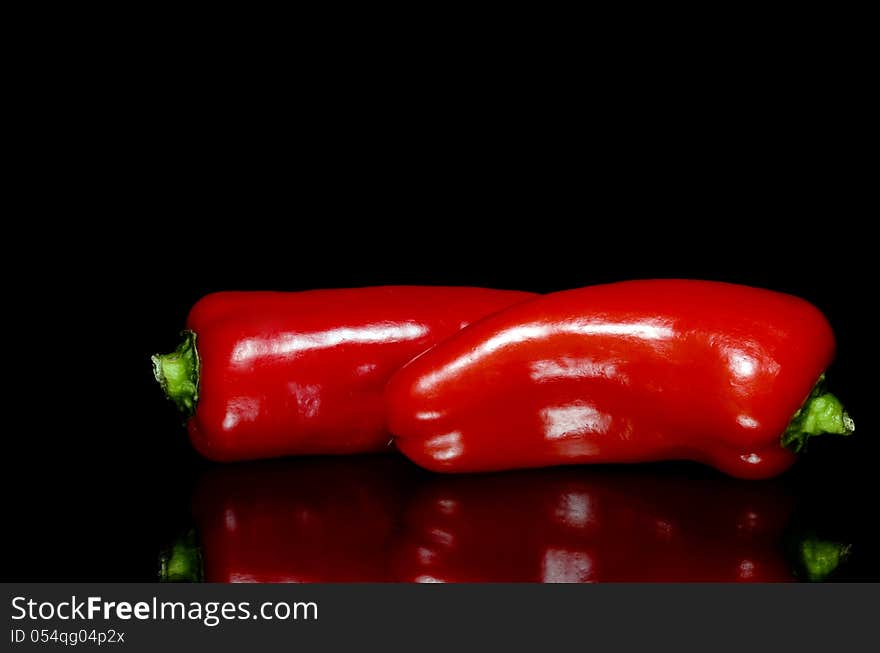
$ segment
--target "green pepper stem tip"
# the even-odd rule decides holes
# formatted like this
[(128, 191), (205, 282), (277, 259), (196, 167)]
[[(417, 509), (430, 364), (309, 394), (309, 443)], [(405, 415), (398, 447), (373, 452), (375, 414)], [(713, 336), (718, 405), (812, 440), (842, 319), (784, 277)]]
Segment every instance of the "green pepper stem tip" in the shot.
[(846, 436), (852, 435), (855, 430), (855, 422), (843, 407), (840, 401), (832, 394), (825, 391), (825, 379), (823, 374), (819, 379), (810, 395), (802, 406), (794, 415), (788, 427), (782, 437), (782, 445), (796, 452), (802, 451), (811, 437), (827, 434)]
[(195, 530), (193, 529), (181, 536), (159, 555), (159, 582), (203, 582), (203, 567), (201, 550)]
[(154, 375), (168, 398), (173, 401), (184, 414), (188, 417), (194, 413), (198, 397), (200, 362), (196, 344), (196, 333), (188, 330), (183, 332), (183, 340), (173, 352), (166, 354), (156, 354), (151, 357)]

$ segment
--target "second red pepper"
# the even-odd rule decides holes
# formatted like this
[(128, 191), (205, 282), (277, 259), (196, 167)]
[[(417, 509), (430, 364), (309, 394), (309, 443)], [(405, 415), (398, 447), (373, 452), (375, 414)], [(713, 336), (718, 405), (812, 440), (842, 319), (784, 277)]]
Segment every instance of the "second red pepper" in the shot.
[(834, 336), (826, 319), (816, 307), (793, 296), (731, 284), (681, 280), (653, 280), (595, 286), (538, 297), (487, 318), (443, 342), (402, 369), (392, 379), (386, 392), (390, 426), (399, 449), (415, 462), (434, 471), (471, 472), (591, 462), (634, 462), (685, 458), (707, 463), (735, 477), (771, 478), (789, 467), (806, 438), (823, 432), (849, 434), (854, 426), (834, 396), (823, 392), (819, 381), (834, 355)]

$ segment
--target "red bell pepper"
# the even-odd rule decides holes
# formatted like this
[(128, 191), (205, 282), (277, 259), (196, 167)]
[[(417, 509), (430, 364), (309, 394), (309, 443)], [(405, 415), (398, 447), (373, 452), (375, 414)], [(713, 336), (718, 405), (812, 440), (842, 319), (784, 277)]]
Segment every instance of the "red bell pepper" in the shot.
[(220, 462), (301, 454), (340, 454), (383, 450), (389, 444), (382, 395), (387, 379), (403, 364), (474, 320), (533, 296), (529, 293), (475, 288), (429, 287), (378, 287), (289, 293), (271, 292), (224, 292), (208, 295), (195, 304), (188, 317), (184, 341), (174, 353), (153, 357), (155, 377), (188, 418), (191, 442), (203, 456)]
[(397, 372), (387, 388), (389, 423), (399, 449), (416, 463), (435, 471), (468, 472), (592, 462), (634, 462), (684, 458), (704, 462), (733, 476), (754, 479), (774, 476), (789, 467), (809, 436), (825, 433), (850, 434), (854, 425), (837, 399), (822, 388), (823, 373), (833, 358), (835, 343), (830, 325), (819, 310), (799, 298), (766, 290), (721, 283), (680, 280), (646, 280), (595, 286), (542, 296), (493, 315), (456, 334)]

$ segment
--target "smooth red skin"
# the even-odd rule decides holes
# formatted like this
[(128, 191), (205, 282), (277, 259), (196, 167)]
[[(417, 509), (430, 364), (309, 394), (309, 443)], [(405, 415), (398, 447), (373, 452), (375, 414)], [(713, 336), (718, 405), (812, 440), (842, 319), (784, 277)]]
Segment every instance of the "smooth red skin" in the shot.
[(451, 472), (485, 471), (591, 462), (632, 462), (678, 459), (699, 460), (735, 477), (756, 479), (776, 476), (791, 465), (795, 456), (781, 446), (780, 436), (834, 356), (834, 337), (822, 312), (799, 298), (770, 291), (722, 283), (681, 280), (649, 280), (594, 286), (542, 296), (489, 317), (448, 339), (398, 372), (390, 381), (386, 395), (390, 426), (399, 449), (416, 463), (431, 470)]
[(203, 558), (204, 580), (210, 582), (378, 582), (391, 580), (389, 561), (400, 513), (407, 496), (407, 476), (411, 468), (396, 457), (362, 457), (275, 461), (216, 467), (200, 478), (193, 501), (193, 509)]
[(624, 474), (574, 468), (569, 470), (545, 470), (486, 476), (439, 477), (419, 489), (408, 506), (403, 527), (404, 536), (395, 547), (394, 575), (399, 581), (428, 582), (777, 582), (794, 580), (785, 559), (782, 538), (784, 526), (793, 509), (792, 497), (781, 486), (740, 482), (722, 478), (692, 479), (676, 475)]
[(188, 426), (193, 446), (207, 458), (221, 462), (305, 454), (349, 454), (387, 449), (389, 441), (382, 395), (387, 380), (403, 364), (474, 320), (534, 296), (530, 293), (459, 287), (377, 287), (299, 292), (220, 292), (203, 297), (191, 310), (186, 327), (196, 333), (201, 366), (198, 404)]

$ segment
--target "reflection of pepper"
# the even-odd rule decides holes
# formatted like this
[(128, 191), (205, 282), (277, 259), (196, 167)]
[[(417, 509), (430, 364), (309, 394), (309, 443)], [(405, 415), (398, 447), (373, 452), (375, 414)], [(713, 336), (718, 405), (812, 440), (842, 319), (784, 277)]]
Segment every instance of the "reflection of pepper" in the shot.
[(381, 396), (387, 379), (402, 365), (466, 324), (531, 296), (527, 293), (470, 288), (412, 287), (380, 287), (291, 293), (257, 292), (224, 292), (205, 296), (189, 313), (184, 343), (172, 354), (153, 356), (155, 375), (167, 393), (189, 417), (190, 437), (196, 449), (211, 460), (230, 461), (300, 454), (335, 454), (382, 450), (389, 441)]
[(769, 291), (721, 283), (675, 280), (616, 283), (551, 294), (514, 306), (457, 333), (399, 371), (388, 386), (389, 424), (400, 450), (418, 464), (436, 471), (483, 471), (587, 462), (631, 462), (670, 459), (697, 459), (739, 478), (765, 478), (780, 473), (794, 461), (794, 455), (780, 443), (799, 451), (807, 437), (822, 433), (852, 433), (852, 422), (834, 396), (824, 392), (819, 382), (834, 353), (834, 338), (828, 322), (815, 307), (795, 297)]
[(179, 540), (162, 558), (162, 579), (221, 582), (494, 581), (791, 581), (790, 564), (806, 578), (819, 580), (835, 570), (848, 549), (833, 541), (816, 537), (814, 525), (807, 522), (794, 529), (785, 526), (793, 507), (792, 497), (780, 483), (746, 483), (716, 476), (695, 478), (653, 469), (625, 470), (574, 468), (512, 472), (493, 476), (430, 476), (396, 457), (372, 456), (356, 458), (323, 458), (255, 463), (211, 468), (201, 478), (192, 504), (197, 532)]
[(659, 473), (619, 473), (581, 468), (512, 473), (496, 476), (440, 477), (422, 487), (408, 507), (405, 525), (406, 541), (397, 547), (395, 570), (398, 579), (425, 582), (528, 582), (781, 581), (794, 580), (783, 555), (782, 531), (793, 505), (790, 495), (778, 485), (744, 483), (718, 477), (699, 479)]
[[(193, 549), (179, 545), (170, 576), (176, 580), (201, 578), (208, 582), (349, 582), (390, 580), (388, 563), (400, 510), (407, 494), (405, 488), (408, 465), (394, 457), (362, 457), (263, 462), (210, 469), (200, 480), (193, 502), (193, 508), (201, 556), (193, 555)], [(201, 557), (202, 574), (196, 567)]]

